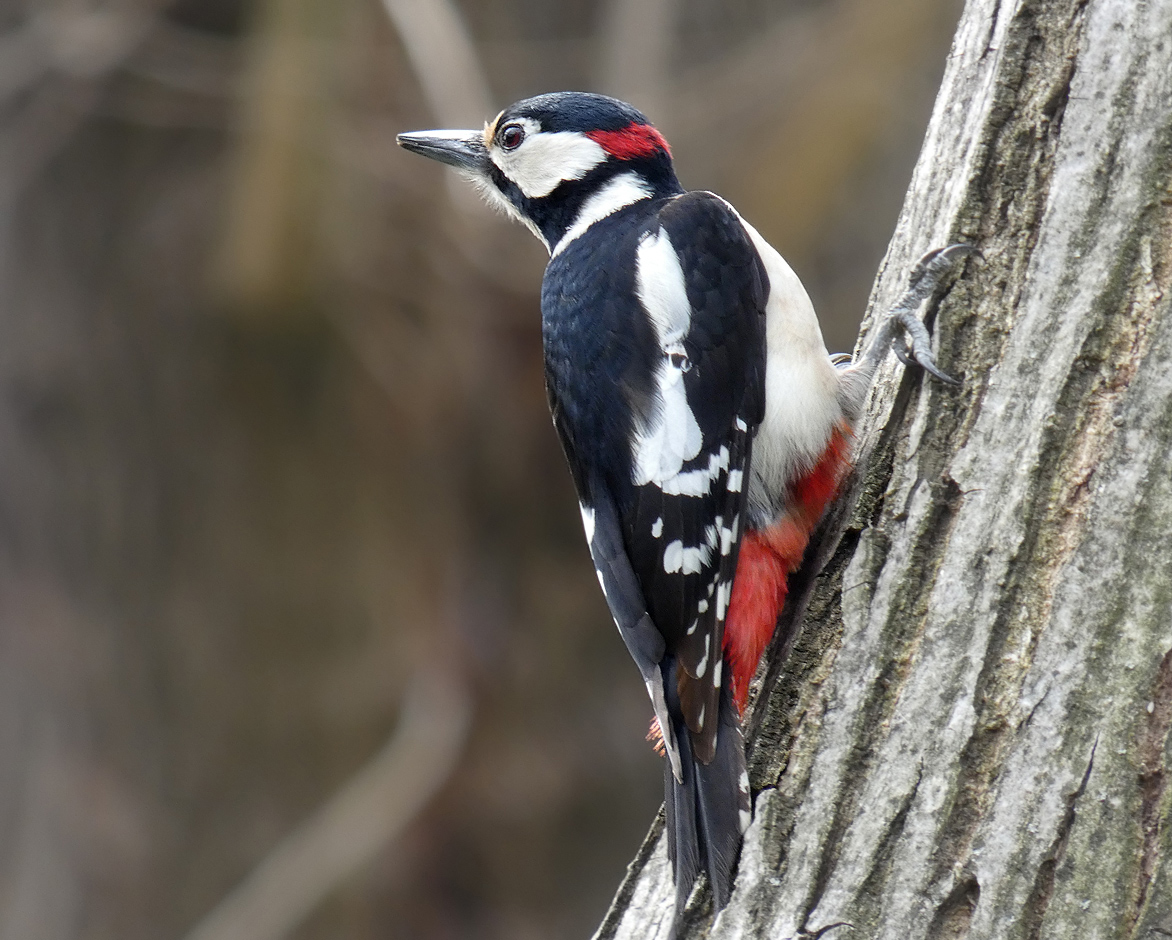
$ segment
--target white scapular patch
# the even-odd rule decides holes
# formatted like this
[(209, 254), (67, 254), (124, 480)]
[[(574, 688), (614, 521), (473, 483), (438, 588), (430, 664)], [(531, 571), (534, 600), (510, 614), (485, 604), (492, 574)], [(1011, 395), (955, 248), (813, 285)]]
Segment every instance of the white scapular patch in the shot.
[(658, 517), (652, 526), (651, 533), (654, 538), (660, 538), (662, 534), (664, 526), (664, 522), (662, 517)]
[(687, 574), (700, 573), (711, 558), (712, 547), (707, 544), (694, 547), (685, 547), (681, 540), (675, 540), (667, 545), (664, 550), (663, 561), (664, 571), (669, 574), (680, 572)]
[(738, 469), (729, 471), (727, 482), (727, 489), (731, 492), (741, 492), (743, 477), (743, 472)]
[(543, 132), (538, 122), (524, 118), (517, 121), (525, 130), (525, 139), (515, 151), (505, 151), (495, 143), (489, 150), (491, 159), (506, 177), (516, 184), (527, 198), (541, 198), (548, 195), (564, 181), (582, 179), (592, 168), (607, 160), (607, 154), (601, 145), (580, 132)]
[(580, 503), (580, 511), (586, 538), (588, 545), (592, 544), (595, 528), (595, 512), (593, 508), (584, 505)]
[(730, 455), (727, 447), (722, 446), (719, 452), (710, 456), (708, 467), (679, 473), (662, 483), (661, 487), (664, 492), (670, 495), (701, 496), (706, 495), (710, 492), (712, 483), (729, 465)]
[(637, 293), (644, 308), (655, 326), (661, 346), (666, 349), (683, 341), (690, 327), (691, 308), (688, 300), (681, 263), (667, 232), (662, 226), (657, 233), (644, 235), (637, 249)]
[(690, 327), (691, 308), (687, 298), (684, 277), (678, 256), (665, 229), (661, 228), (657, 234), (644, 236), (638, 247), (636, 261), (636, 286), (638, 296), (656, 332), (663, 355), (656, 373), (658, 406), (646, 427), (637, 430), (632, 442), (633, 480), (636, 486), (653, 483), (670, 493), (671, 482), (680, 475), (681, 465), (699, 455), (703, 442), (701, 430), (687, 400), (683, 376), (683, 365), (678, 354)]
[(652, 189), (635, 172), (625, 172), (614, 177), (584, 202), (574, 222), (553, 249), (552, 255), (556, 256), (565, 246), (582, 234), (594, 223), (627, 206), (651, 197)]
[(721, 683), (723, 659), (717, 659), (714, 666), (713, 677), (713, 684), (715, 688), (719, 688)]

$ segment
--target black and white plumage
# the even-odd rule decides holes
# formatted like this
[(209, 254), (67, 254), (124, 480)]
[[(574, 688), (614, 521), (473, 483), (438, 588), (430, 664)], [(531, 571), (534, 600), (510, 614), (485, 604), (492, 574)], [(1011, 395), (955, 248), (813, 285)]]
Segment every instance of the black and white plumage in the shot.
[[(667, 143), (638, 110), (600, 95), (560, 93), (523, 100), (504, 111), (482, 131), (432, 131), (399, 135), (401, 146), (464, 170), (491, 201), (527, 225), (550, 250), (541, 299), (547, 390), (553, 418), (573, 475), (591, 556), (615, 621), (647, 687), (666, 749), (665, 790), (669, 852), (675, 869), (677, 914), (702, 868), (707, 871), (718, 909), (730, 898), (735, 859), (751, 814), (749, 785), (730, 671), (736, 665), (741, 696), (776, 619), (776, 607), (765, 604), (762, 633), (748, 658), (731, 655), (724, 632), (735, 589), (755, 575), (738, 572), (738, 552), (753, 532), (762, 544), (801, 518), (807, 535), (823, 504), (800, 505), (801, 483), (822, 474), (833, 484), (847, 464), (842, 442), (893, 331), (856, 364), (839, 369), (827, 355), (812, 305), (790, 267), (730, 205), (709, 192), (685, 192), (676, 179)], [(931, 362), (925, 339), (902, 321), (916, 358)]]
[[(737, 531), (744, 511), (752, 435), (764, 412), (766, 284), (760, 262), (735, 214), (714, 195), (694, 193), (643, 201), (596, 223), (598, 237), (578, 238), (552, 259), (541, 298), (549, 402), (575, 478), (590, 550), (613, 615), (648, 688), (665, 739), (671, 846), (681, 892), (689, 889), (704, 856), (719, 904), (726, 900), (729, 874), (749, 808), (740, 735), (728, 706), (724, 708), (726, 731), (721, 736), (721, 694), (728, 695), (722, 655), (723, 627), (737, 562)], [(731, 780), (739, 789), (710, 798), (704, 791)]]

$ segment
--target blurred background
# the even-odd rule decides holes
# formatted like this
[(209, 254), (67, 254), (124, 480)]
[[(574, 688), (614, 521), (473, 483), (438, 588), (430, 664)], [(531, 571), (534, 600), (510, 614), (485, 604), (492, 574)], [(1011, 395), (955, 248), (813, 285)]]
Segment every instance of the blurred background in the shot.
[(598, 924), (661, 799), (661, 764), (643, 740), (651, 710), (598, 592), (543, 394), (538, 293), (545, 251), (525, 230), (491, 214), (441, 168), (394, 147), (396, 131), (480, 124), (514, 99), (553, 89), (601, 90), (634, 101), (671, 140), (682, 182), (727, 196), (792, 262), (820, 309), (830, 350), (849, 350), (916, 157), (961, 2), (953, 0), (0, 0), (0, 940), (309, 938), (586, 938)]

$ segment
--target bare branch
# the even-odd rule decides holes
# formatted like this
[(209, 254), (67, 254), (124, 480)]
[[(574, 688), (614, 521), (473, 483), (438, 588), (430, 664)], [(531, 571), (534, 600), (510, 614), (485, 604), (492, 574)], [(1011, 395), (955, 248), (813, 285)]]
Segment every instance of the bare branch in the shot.
[(405, 697), (399, 726), (382, 751), (337, 792), (319, 811), (280, 842), (253, 872), (187, 935), (186, 940), (275, 940), (290, 932), (341, 883), (372, 860), (386, 844), (404, 830), (448, 778), (465, 743), (471, 719), (471, 703), (466, 688), (451, 675), (424, 672), (415, 679)]
[(459, 11), (450, 0), (383, 0), (384, 7), (400, 37), (429, 107), (441, 125), (446, 127), (477, 126), (489, 116), (492, 108), (488, 82), (473, 42)]

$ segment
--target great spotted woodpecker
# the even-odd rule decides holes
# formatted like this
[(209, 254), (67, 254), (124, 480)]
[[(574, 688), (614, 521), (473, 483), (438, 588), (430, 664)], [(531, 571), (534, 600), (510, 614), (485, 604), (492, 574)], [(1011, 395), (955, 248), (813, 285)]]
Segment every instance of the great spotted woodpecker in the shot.
[(546, 384), (552, 415), (576, 486), (589, 550), (612, 615), (646, 685), (665, 752), (666, 830), (675, 875), (677, 920), (701, 867), (707, 871), (718, 910), (728, 902), (740, 839), (752, 816), (740, 722), (750, 683), (786, 598), (788, 576), (801, 562), (810, 534), (850, 468), (852, 429), (875, 369), (901, 330), (900, 358), (951, 382), (933, 363), (927, 331), (914, 313), (964, 246), (934, 252), (921, 261), (900, 304), (883, 320), (868, 351), (856, 361), (837, 362), (828, 355), (810, 299), (789, 265), (730, 204), (710, 192), (686, 192), (676, 179), (668, 143), (640, 112), (623, 102), (590, 93), (553, 93), (519, 101), (478, 131), (426, 131), (398, 135), (400, 146), (463, 170), (492, 202), (529, 227), (550, 252), (541, 295)]

